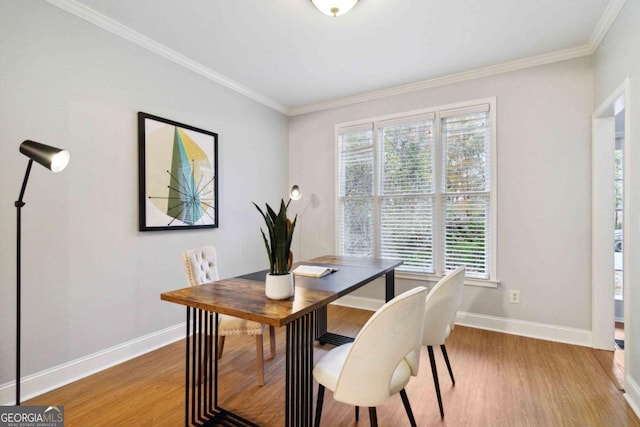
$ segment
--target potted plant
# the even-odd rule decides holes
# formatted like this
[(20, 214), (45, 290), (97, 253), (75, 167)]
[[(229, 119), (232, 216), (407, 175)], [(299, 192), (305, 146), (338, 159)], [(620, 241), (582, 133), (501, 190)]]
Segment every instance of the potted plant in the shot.
[(287, 217), (287, 209), (289, 204), (281, 200), (280, 209), (277, 213), (266, 203), (266, 212), (261, 209), (255, 202), (253, 203), (264, 219), (268, 230), (269, 236), (268, 240), (263, 228), (261, 231), (270, 263), (270, 272), (267, 274), (265, 282), (265, 292), (267, 297), (271, 299), (285, 299), (294, 295), (294, 285), (293, 276), (290, 272), (292, 261), (292, 255), (290, 249), (292, 241), (293, 232), (297, 221), (297, 214), (292, 223)]

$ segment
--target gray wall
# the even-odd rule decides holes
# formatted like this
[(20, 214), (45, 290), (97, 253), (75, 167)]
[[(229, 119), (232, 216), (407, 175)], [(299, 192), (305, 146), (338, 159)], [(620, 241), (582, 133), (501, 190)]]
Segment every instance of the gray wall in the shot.
[[(33, 167), (23, 209), (23, 317), (22, 374), (30, 375), (185, 321), (183, 308), (159, 300), (160, 292), (186, 286), (181, 257), (182, 250), (210, 243), (219, 247), (220, 273), (224, 278), (254, 269), (266, 268), (268, 263), (259, 232), (260, 218), (250, 201), (275, 203), (288, 192), (288, 118), (42, 1), (0, 1), (0, 156), (2, 160), (0, 196), (0, 235), (0, 385), (14, 380), (15, 298), (15, 244), (16, 222), (13, 201), (17, 200), (28, 159), (18, 152), (19, 144), (27, 138), (70, 150), (71, 164), (62, 172), (55, 175), (37, 164)], [(138, 205), (137, 125), (136, 115), (139, 110), (219, 133), (219, 176), (220, 228), (215, 230), (141, 233), (137, 231)]]
[[(291, 181), (300, 184), (305, 194), (313, 194), (314, 200), (304, 198), (298, 206), (308, 206), (299, 221), (302, 243), (298, 250), (303, 258), (333, 252), (335, 248), (335, 153), (334, 124), (464, 101), (495, 96), (497, 105), (498, 231), (498, 278), (502, 281), (497, 289), (466, 286), (462, 311), (478, 314), (587, 330), (591, 329), (590, 221), (591, 199), (590, 116), (592, 109), (593, 80), (591, 58), (587, 57), (426, 90), (293, 117), (290, 124)], [(378, 283), (362, 289), (359, 296), (383, 299), (383, 287)], [(509, 304), (507, 295), (510, 289), (520, 289), (521, 304)], [(412, 282), (399, 280), (399, 288), (415, 286)]]
[[(625, 325), (625, 335), (631, 336), (631, 343), (625, 347), (625, 352), (630, 352), (630, 366), (625, 366), (627, 375), (631, 377), (637, 388), (640, 383), (640, 310), (640, 262), (632, 262), (640, 258), (640, 168), (636, 166), (640, 161), (640, 146), (638, 137), (640, 128), (640, 64), (640, 56), (638, 52), (640, 45), (640, 29), (637, 24), (640, 20), (640, 1), (626, 1), (616, 21), (599, 47), (595, 55), (594, 65), (595, 73), (595, 106), (600, 105), (628, 77), (631, 81), (631, 103), (630, 108), (631, 122), (624, 124), (631, 129), (631, 150), (627, 154), (631, 163), (630, 180), (627, 184), (631, 191), (629, 205), (631, 216), (625, 219), (625, 231), (630, 237), (627, 248), (629, 258), (633, 261), (625, 267), (625, 275), (630, 284), (630, 298), (629, 305), (631, 309), (628, 314), (630, 323)], [(636, 389), (636, 405), (640, 405), (640, 389)]]

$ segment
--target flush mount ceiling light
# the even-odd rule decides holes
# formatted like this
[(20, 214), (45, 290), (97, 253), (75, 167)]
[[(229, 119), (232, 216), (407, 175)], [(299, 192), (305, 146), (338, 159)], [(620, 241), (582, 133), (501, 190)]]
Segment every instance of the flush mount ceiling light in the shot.
[(322, 12), (327, 15), (335, 17), (345, 14), (352, 9), (359, 0), (311, 0), (315, 7)]

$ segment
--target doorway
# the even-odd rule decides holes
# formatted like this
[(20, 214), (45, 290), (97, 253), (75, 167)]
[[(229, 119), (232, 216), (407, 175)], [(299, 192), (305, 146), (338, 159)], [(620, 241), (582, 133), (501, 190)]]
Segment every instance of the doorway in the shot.
[(628, 316), (624, 308), (629, 283), (628, 276), (624, 274), (624, 265), (628, 265), (625, 234), (624, 219), (628, 217), (628, 189), (624, 184), (628, 179), (628, 158), (624, 154), (629, 152), (628, 126), (629, 110), (629, 82), (627, 78), (593, 114), (592, 178), (592, 331), (594, 348), (612, 351), (623, 370), (627, 356), (623, 352), (624, 342), (623, 329)]
[(612, 369), (615, 371), (615, 375), (622, 388), (624, 387), (624, 332), (625, 328), (624, 307), (624, 233), (625, 223), (624, 209), (625, 199), (624, 195), (625, 181), (624, 177), (625, 161), (625, 114), (624, 97), (615, 101), (617, 106), (614, 118), (614, 130), (615, 134), (614, 153), (614, 267), (613, 285), (614, 289), (614, 353)]
[[(614, 160), (614, 272), (615, 276), (614, 289), (615, 319), (616, 323), (622, 323), (618, 326), (623, 328), (624, 322), (624, 264), (623, 260), (624, 238), (624, 189), (625, 185), (624, 176), (624, 164), (625, 152), (624, 148), (625, 136), (625, 110), (623, 107), (623, 102), (619, 102), (622, 108), (614, 117), (615, 135)], [(618, 343), (618, 339), (616, 336), (616, 342), (620, 347), (624, 348), (624, 343)]]

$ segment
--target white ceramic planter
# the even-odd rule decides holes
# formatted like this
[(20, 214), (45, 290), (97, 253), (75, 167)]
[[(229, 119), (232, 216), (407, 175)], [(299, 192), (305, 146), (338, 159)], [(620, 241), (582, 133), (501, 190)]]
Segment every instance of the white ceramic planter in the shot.
[(294, 281), (293, 274), (290, 273), (285, 275), (272, 275), (268, 273), (265, 280), (265, 293), (268, 299), (281, 300), (289, 298), (294, 295)]

